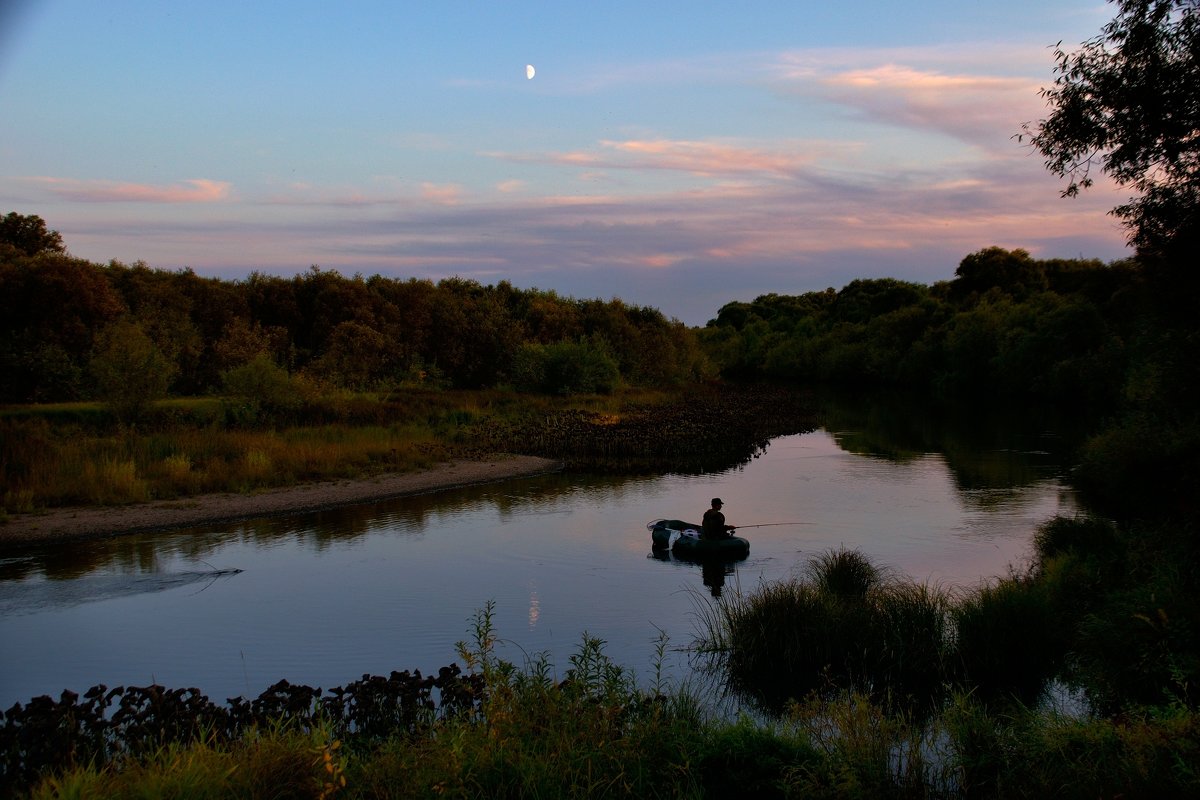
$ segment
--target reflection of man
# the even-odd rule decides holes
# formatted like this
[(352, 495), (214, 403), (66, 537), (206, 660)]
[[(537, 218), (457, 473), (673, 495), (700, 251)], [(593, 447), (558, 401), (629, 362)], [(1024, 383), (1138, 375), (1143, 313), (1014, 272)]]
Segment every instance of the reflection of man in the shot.
[(733, 568), (720, 560), (707, 560), (702, 563), (702, 579), (705, 586), (709, 587), (713, 597), (717, 598), (721, 597), (726, 575), (733, 575)]
[(702, 539), (720, 539), (729, 538), (735, 527), (725, 523), (725, 518), (722, 512), (723, 503), (720, 498), (713, 498), (711, 502), (711, 508), (704, 513), (702, 524)]

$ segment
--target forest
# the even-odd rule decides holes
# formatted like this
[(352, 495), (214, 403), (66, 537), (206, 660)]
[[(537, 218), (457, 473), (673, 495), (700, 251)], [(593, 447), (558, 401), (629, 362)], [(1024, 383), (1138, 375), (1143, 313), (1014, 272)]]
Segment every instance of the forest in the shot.
[[(575, 300), (544, 291), (516, 289), (505, 281), (489, 287), (466, 279), (429, 280), (351, 277), (316, 267), (289, 279), (254, 273), (244, 280), (207, 279), (192, 272), (153, 269), (144, 264), (97, 264), (68, 255), (50, 230), (50, 246), (38, 239), (22, 248), (10, 240), (0, 245), (0, 360), (4, 402), (48, 402), (113, 397), (114, 393), (133, 392), (129, 382), (135, 374), (140, 394), (149, 398), (222, 392), (232, 383), (300, 376), (311, 382), (349, 390), (385, 390), (405, 383), (447, 388), (511, 387), (548, 393), (609, 392), (621, 382), (637, 384), (671, 383), (699, 378), (704, 362), (692, 332), (652, 308), (625, 305), (619, 300)], [(11, 212), (6, 219), (14, 229), (30, 218)], [(46, 226), (34, 216), (33, 228)]]

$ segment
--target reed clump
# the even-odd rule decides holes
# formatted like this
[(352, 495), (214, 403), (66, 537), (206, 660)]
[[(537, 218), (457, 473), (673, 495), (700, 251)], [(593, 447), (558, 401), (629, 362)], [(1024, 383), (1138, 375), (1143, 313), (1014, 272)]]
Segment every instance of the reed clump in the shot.
[(1017, 575), (964, 592), (952, 593), (935, 586), (898, 579), (857, 552), (840, 549), (813, 556), (802, 577), (763, 585), (748, 593), (736, 593), (704, 613), (700, 649), (710, 652), (727, 671), (730, 687), (768, 710), (780, 711), (790, 702), (848, 691), (860, 692), (882, 704), (914, 712), (935, 710), (955, 687), (966, 687), (984, 697), (1034, 702), (1060, 666), (1063, 655), (1062, 638), (1055, 630), (1053, 608), (1043, 584), (1029, 576)]

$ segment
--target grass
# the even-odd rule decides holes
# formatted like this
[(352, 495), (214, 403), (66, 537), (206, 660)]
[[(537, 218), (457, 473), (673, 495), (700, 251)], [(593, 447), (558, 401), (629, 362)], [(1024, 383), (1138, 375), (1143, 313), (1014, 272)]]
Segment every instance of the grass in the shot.
[(387, 798), (601, 797), (624, 798), (874, 798), (1141, 797), (1194, 796), (1200, 789), (1200, 715), (1181, 709), (1109, 720), (1076, 718), (1018, 707), (995, 710), (965, 693), (954, 694), (939, 714), (921, 719), (892, 709), (861, 692), (846, 690), (794, 703), (776, 721), (714, 718), (701, 713), (699, 699), (677, 685), (660, 692), (637, 689), (632, 674), (607, 659), (601, 641), (585, 634), (562, 679), (540, 656), (520, 667), (496, 658), (491, 604), (476, 616), (472, 644), (461, 644), (461, 655), (485, 680), (481, 704), (470, 713), (450, 715), (433, 724), (341, 740), (329, 722), (269, 723), (226, 741), (207, 736), (163, 745), (143, 755), (123, 757), (106, 766), (84, 765), (44, 774), (28, 791), (13, 791), (12, 796), (51, 800), (92, 797)]
[(857, 552), (829, 550), (810, 560), (807, 573), (800, 578), (766, 584), (747, 594), (735, 593), (702, 614), (702, 649), (714, 654), (727, 670), (730, 688), (765, 709), (778, 712), (790, 703), (830, 697), (846, 691), (861, 692), (880, 704), (910, 713), (926, 714), (940, 706), (954, 687), (968, 687), (982, 699), (1034, 703), (1063, 660), (1063, 633), (1057, 629), (1053, 603), (1043, 581), (1019, 574), (954, 595), (937, 587), (896, 579)]
[(615, 397), (538, 398), (499, 391), (461, 392), (415, 390), (387, 395), (332, 395), (313, 402), (274, 424), (244, 425), (219, 398), (179, 398), (158, 402), (147, 419), (133, 429), (118, 426), (102, 404), (76, 403), (39, 406), (11, 406), (0, 409), (0, 475), (4, 488), (0, 509), (5, 515), (64, 505), (118, 505), (156, 499), (171, 499), (212, 492), (244, 492), (314, 480), (350, 478), (422, 469), (451, 458), (481, 455), (473, 445), (477, 429), (516, 416), (572, 409), (619, 417), (624, 403), (658, 403), (662, 397), (657, 393), (631, 392)]

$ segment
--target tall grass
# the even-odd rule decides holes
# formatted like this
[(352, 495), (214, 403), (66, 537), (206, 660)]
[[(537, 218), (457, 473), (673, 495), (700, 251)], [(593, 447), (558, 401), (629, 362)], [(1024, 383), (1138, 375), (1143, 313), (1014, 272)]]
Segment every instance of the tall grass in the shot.
[(43, 776), (28, 796), (41, 800), (93, 797), (487, 798), (501, 797), (830, 798), (1184, 797), (1200, 792), (1200, 715), (1178, 708), (1144, 716), (1127, 714), (1116, 720), (1074, 718), (1015, 706), (998, 711), (967, 693), (955, 693), (937, 716), (915, 717), (852, 689), (795, 702), (775, 721), (715, 718), (701, 713), (699, 699), (678, 685), (657, 693), (639, 690), (630, 672), (607, 658), (601, 640), (585, 635), (561, 678), (543, 656), (533, 656), (521, 667), (497, 657), (491, 603), (474, 620), (471, 642), (460, 645), (460, 654), (484, 680), (481, 702), (471, 712), (448, 715), (429, 725), (398, 725), (394, 732), (337, 740), (330, 723), (318, 717), (302, 724), (269, 723), (229, 740), (200, 735), (191, 743), (174, 743), (100, 767), (83, 766)]
[(1064, 654), (1064, 633), (1057, 626), (1053, 606), (1043, 583), (1028, 575), (1012, 575), (1006, 579), (984, 584), (959, 599), (952, 610), (955, 633), (955, 658), (959, 682), (991, 698), (1012, 697), (1028, 705), (1036, 702), (1050, 677), (1055, 674)]
[(815, 556), (802, 578), (766, 584), (749, 593), (734, 593), (701, 617), (703, 634), (698, 648), (718, 655), (733, 690), (765, 708), (778, 711), (792, 701), (830, 697), (845, 691), (859, 691), (879, 702), (906, 712), (927, 714), (938, 708), (952, 688), (959, 685), (988, 698), (1033, 702), (1060, 665), (1064, 651), (1062, 634), (1056, 629), (1054, 609), (1043, 583), (1030, 576), (1015, 575), (956, 595), (934, 586), (896, 579), (858, 553), (836, 550)]
[(660, 393), (634, 392), (612, 397), (539, 398), (498, 391), (461, 392), (413, 390), (384, 396), (337, 394), (309, 400), (287, 423), (248, 425), (223, 411), (218, 398), (178, 399), (158, 403), (146, 421), (135, 428), (117, 426), (100, 405), (8, 407), (0, 411), (0, 480), (4, 484), (3, 511), (26, 512), (48, 507), (82, 504), (114, 505), (153, 499), (171, 499), (209, 492), (242, 492), (312, 480), (349, 478), (421, 469), (452, 458), (486, 455), (478, 443), (479, 431), (515, 418), (558, 409), (585, 409), (619, 415), (624, 405), (662, 402)]

